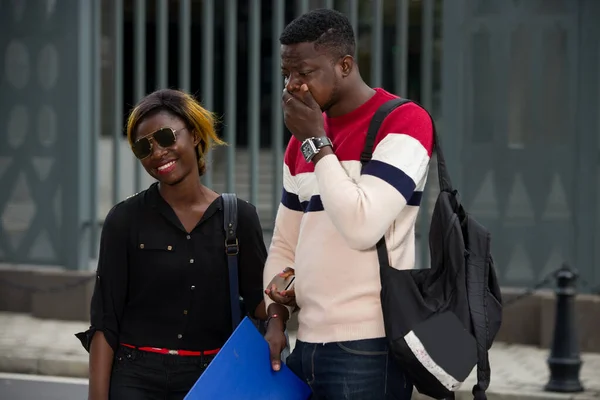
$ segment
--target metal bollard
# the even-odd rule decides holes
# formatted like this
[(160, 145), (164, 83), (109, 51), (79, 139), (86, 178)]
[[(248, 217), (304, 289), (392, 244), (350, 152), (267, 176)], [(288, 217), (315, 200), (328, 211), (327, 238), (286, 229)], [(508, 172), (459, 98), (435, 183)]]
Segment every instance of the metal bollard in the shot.
[(575, 317), (575, 302), (577, 273), (565, 264), (556, 274), (557, 285), (556, 292), (556, 311), (552, 345), (549, 358), (547, 360), (550, 372), (550, 378), (545, 387), (545, 391), (571, 393), (584, 391), (579, 376), (582, 363), (580, 356)]

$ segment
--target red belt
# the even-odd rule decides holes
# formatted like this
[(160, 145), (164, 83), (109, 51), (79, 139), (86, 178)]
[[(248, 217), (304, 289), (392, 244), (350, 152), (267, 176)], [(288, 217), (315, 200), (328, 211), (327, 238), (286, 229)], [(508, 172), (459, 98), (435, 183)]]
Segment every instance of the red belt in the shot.
[(153, 352), (153, 353), (173, 355), (186, 356), (191, 356), (214, 355), (216, 354), (221, 350), (219, 349), (200, 351), (178, 350), (173, 350), (164, 348), (148, 347), (139, 347), (123, 343), (120, 345), (130, 348), (136, 349), (140, 351)]

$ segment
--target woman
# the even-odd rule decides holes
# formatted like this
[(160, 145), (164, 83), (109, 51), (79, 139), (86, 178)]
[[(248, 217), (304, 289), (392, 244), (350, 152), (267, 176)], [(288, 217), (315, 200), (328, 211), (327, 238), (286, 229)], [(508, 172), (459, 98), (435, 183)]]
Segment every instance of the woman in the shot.
[[(216, 135), (213, 116), (189, 95), (176, 90), (159, 90), (142, 99), (130, 114), (127, 124), (127, 136), (133, 152), (148, 173), (158, 181), (142, 192), (116, 205), (107, 215), (102, 231), (96, 283), (91, 306), (91, 328), (77, 335), (90, 353), (89, 399), (183, 399), (232, 332), (227, 262), (224, 244), (222, 197), (201, 184), (200, 178), (205, 171), (205, 154), (211, 143), (224, 144)], [(262, 319), (266, 318), (262, 287), (262, 276), (266, 253), (261, 227), (255, 208), (245, 201), (238, 201), (239, 285), (246, 309), (250, 314)]]

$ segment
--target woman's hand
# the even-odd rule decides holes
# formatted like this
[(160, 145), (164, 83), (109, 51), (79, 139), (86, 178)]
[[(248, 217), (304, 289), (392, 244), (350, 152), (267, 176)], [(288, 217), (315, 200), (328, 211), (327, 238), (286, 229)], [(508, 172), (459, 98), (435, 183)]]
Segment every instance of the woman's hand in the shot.
[(271, 364), (274, 371), (279, 371), (281, 368), (281, 354), (287, 344), (287, 340), (284, 332), (285, 326), (281, 316), (270, 319), (267, 327), (267, 331), (264, 337), (269, 344)]

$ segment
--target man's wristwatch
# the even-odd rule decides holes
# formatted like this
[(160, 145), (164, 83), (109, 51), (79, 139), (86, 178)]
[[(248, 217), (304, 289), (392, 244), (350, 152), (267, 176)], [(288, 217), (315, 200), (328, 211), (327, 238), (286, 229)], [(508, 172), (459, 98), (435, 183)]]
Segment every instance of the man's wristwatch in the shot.
[(314, 157), (315, 155), (319, 153), (320, 149), (326, 146), (332, 146), (332, 141), (326, 136), (321, 137), (314, 137), (304, 140), (301, 146), (301, 150), (306, 162), (310, 162)]

